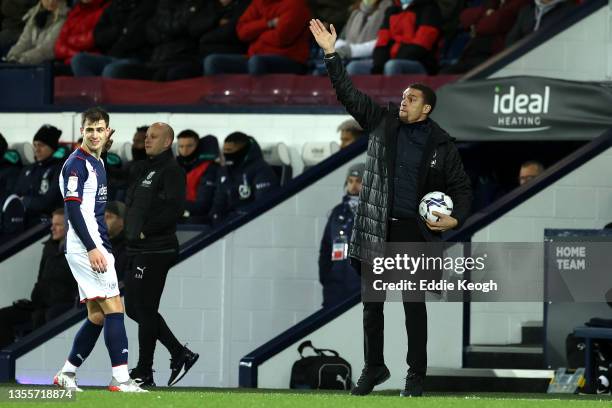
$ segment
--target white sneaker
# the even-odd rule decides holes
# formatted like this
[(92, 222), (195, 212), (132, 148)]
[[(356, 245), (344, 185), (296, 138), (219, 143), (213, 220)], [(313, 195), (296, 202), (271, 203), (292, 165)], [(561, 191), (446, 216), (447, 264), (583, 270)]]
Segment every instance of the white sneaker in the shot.
[(68, 372), (63, 372), (60, 370), (55, 376), (53, 380), (53, 384), (63, 389), (71, 391), (82, 392), (83, 390), (78, 387), (77, 383), (76, 374)]
[(143, 389), (131, 378), (124, 382), (120, 382), (113, 376), (110, 385), (109, 383), (108, 389), (113, 392), (132, 392), (130, 393), (150, 392)]

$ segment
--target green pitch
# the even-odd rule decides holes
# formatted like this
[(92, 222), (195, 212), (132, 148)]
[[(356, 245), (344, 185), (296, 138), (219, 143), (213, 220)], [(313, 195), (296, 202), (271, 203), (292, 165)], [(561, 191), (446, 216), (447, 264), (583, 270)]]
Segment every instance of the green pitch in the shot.
[(114, 393), (98, 388), (85, 388), (84, 393), (78, 393), (76, 402), (8, 402), (6, 398), (8, 389), (23, 388), (31, 388), (18, 386), (2, 385), (0, 389), (1, 394), (0, 407), (22, 407), (59, 406), (68, 408), (97, 407), (122, 408), (126, 407), (145, 408), (153, 407), (166, 408), (192, 407), (221, 408), (233, 407), (290, 408), (340, 408), (344, 407), (383, 408), (407, 407), (414, 408), (507, 408), (535, 407), (540, 408), (554, 407), (591, 408), (612, 407), (612, 397), (606, 396), (549, 395), (543, 394), (501, 394), (485, 393), (480, 394), (434, 393), (422, 398), (399, 398), (399, 392), (378, 392), (366, 397), (353, 397), (345, 393), (329, 392), (296, 392), (272, 390), (210, 389), (191, 389), (159, 390), (141, 394), (130, 394)]

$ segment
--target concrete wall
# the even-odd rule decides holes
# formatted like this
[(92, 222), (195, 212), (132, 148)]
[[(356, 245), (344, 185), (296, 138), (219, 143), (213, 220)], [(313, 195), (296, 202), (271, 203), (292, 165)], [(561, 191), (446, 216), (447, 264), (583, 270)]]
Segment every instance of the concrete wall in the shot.
[(30, 295), (37, 278), (40, 261), (42, 254), (43, 242), (49, 238), (46, 237), (21, 251), (17, 254), (4, 261), (0, 265), (0, 308), (10, 306), (13, 301), (24, 298), (30, 298)]
[(534, 49), (527, 54), (495, 73), (490, 77), (503, 77), (521, 75), (530, 75), (572, 80), (595, 81), (612, 80), (612, 20), (611, 5), (603, 8)]
[[(545, 228), (601, 228), (612, 220), (612, 149), (609, 149), (517, 207), (473, 236), (473, 242), (543, 242)], [(527, 321), (543, 321), (543, 303), (529, 302), (502, 303), (472, 303), (471, 330), (471, 343), (476, 344), (508, 344), (520, 342), (520, 324)], [(517, 261), (507, 273), (528, 274), (537, 269), (541, 270), (541, 259), (524, 258)]]

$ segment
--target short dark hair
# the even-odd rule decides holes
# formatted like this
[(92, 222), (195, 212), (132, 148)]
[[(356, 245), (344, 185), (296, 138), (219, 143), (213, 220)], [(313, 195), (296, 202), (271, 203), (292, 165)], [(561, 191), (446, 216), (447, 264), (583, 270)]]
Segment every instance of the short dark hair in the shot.
[(95, 122), (102, 120), (105, 121), (107, 128), (110, 124), (110, 119), (109, 115), (103, 108), (99, 107), (94, 107), (88, 109), (82, 113), (81, 118), (81, 127), (83, 127), (86, 121)]
[(64, 207), (59, 207), (52, 212), (52, 216), (56, 215), (60, 215), (64, 216)]
[(409, 88), (416, 89), (422, 92), (424, 100), (424, 103), (430, 105), (431, 109), (428, 114), (429, 116), (434, 110), (436, 105), (437, 99), (436, 93), (433, 89), (426, 85), (421, 83), (414, 83), (409, 86)]
[(240, 132), (237, 131), (230, 134), (225, 138), (224, 142), (227, 143), (234, 143), (240, 145), (244, 145), (248, 144), (250, 140), (249, 136), (244, 133)]
[(149, 127), (148, 125), (145, 125), (137, 127), (136, 132), (139, 132), (146, 133)]
[(186, 138), (191, 138), (195, 141), (198, 142), (199, 140), (199, 136), (195, 131), (190, 129), (187, 129), (182, 131), (178, 134), (177, 139)]
[(0, 135), (0, 161), (4, 155), (4, 154), (8, 148), (8, 144), (1, 132)]

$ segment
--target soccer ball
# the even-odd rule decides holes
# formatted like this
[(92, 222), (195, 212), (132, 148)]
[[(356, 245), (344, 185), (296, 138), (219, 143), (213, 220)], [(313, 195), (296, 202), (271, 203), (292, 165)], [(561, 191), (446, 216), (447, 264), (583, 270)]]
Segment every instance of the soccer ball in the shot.
[(433, 210), (446, 215), (451, 215), (453, 208), (453, 202), (451, 197), (442, 192), (435, 191), (427, 194), (421, 199), (419, 206), (419, 213), (422, 218), (431, 222), (437, 222), (440, 218), (432, 214)]

